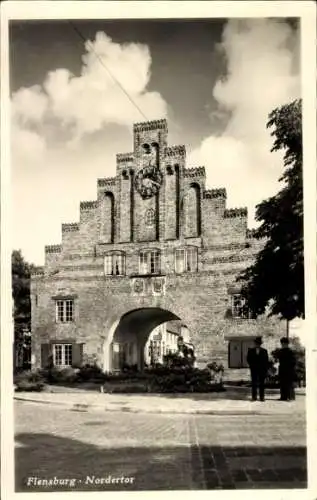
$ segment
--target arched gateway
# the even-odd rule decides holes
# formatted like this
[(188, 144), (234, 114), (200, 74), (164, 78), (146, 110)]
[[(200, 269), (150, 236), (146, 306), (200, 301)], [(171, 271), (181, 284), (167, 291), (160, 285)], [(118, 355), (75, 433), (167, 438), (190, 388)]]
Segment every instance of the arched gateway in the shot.
[(97, 363), (106, 371), (119, 368), (125, 359), (141, 368), (146, 351), (144, 347), (151, 331), (165, 323), (181, 319), (190, 331), (198, 366), (211, 361), (222, 361), (228, 369), (245, 368), (247, 347), (254, 336), (262, 335), (266, 344), (284, 333), (284, 323), (263, 318), (259, 320), (251, 319), (240, 295), (236, 280), (237, 275), (251, 263), (262, 245), (247, 228), (247, 212), (246, 208), (226, 209), (226, 189), (207, 189), (205, 167), (186, 168), (186, 151), (184, 146), (168, 146), (168, 133), (166, 119), (133, 125), (133, 152), (117, 154), (116, 177), (97, 179), (97, 200), (80, 202), (80, 222), (62, 225), (62, 243), (45, 247), (45, 266), (33, 272), (31, 283), (32, 323), (32, 353), (33, 367), (45, 366), (50, 354), (56, 366), (79, 366), (85, 363)]
[[(113, 371), (121, 369), (123, 365), (132, 366), (136, 366), (140, 371), (146, 363), (146, 356), (145, 349), (151, 334), (154, 333), (154, 339), (152, 342), (160, 343), (160, 349), (166, 353), (177, 343), (169, 338), (174, 334), (175, 338), (182, 333), (182, 328), (181, 319), (170, 311), (157, 307), (146, 307), (129, 311), (123, 315), (120, 319), (115, 321), (111, 328), (104, 345), (104, 362), (103, 367), (104, 371)], [(158, 325), (165, 325), (162, 337), (162, 329), (158, 330)], [(174, 328), (171, 326), (174, 322)]]

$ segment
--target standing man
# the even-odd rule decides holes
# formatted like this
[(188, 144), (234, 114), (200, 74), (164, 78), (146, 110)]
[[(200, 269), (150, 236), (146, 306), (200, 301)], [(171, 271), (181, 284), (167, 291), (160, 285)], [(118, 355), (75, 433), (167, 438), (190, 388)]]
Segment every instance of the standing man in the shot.
[(285, 401), (289, 401), (295, 399), (294, 383), (295, 379), (295, 362), (296, 362), (294, 353), (289, 347), (289, 341), (287, 337), (284, 337), (280, 339), (281, 347), (278, 354), (279, 368), (280, 396), (280, 400)]
[(252, 401), (256, 401), (258, 390), (259, 392), (260, 400), (264, 402), (265, 381), (267, 374), (269, 362), (267, 350), (261, 347), (262, 343), (262, 337), (256, 337), (254, 341), (254, 347), (249, 349), (247, 357), (247, 362), (250, 368), (251, 373), (252, 393)]

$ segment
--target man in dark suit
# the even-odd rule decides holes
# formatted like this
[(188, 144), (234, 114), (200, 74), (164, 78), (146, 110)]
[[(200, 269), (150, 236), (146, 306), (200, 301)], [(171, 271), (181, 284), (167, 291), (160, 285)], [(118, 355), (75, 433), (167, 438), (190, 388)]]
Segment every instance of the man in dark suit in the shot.
[(294, 380), (295, 382), (295, 368), (296, 362), (294, 353), (289, 347), (289, 342), (288, 338), (284, 337), (280, 340), (281, 344), (281, 348), (278, 353), (279, 369), (280, 395), (280, 400), (286, 401), (295, 400)]
[(254, 347), (248, 350), (247, 358), (247, 362), (250, 368), (251, 373), (252, 393), (252, 400), (255, 401), (257, 400), (257, 394), (259, 389), (260, 400), (264, 402), (265, 381), (267, 374), (269, 362), (267, 350), (261, 347), (262, 343), (262, 337), (256, 337), (254, 341)]

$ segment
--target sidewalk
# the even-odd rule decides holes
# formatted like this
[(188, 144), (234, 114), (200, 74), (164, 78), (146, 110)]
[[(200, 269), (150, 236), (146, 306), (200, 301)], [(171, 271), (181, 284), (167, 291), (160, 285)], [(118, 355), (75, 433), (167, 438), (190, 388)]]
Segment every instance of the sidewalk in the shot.
[(19, 401), (62, 406), (74, 411), (95, 411), (118, 412), (145, 413), (190, 414), (233, 415), (276, 415), (305, 412), (305, 395), (300, 390), (295, 401), (289, 402), (278, 401), (278, 393), (268, 393), (266, 402), (252, 402), (246, 399), (246, 393), (241, 393), (241, 399), (237, 399), (237, 391), (228, 390), (220, 395), (215, 393), (203, 394), (168, 394), (164, 395), (150, 394), (106, 394), (90, 391), (71, 392), (15, 393), (14, 400)]

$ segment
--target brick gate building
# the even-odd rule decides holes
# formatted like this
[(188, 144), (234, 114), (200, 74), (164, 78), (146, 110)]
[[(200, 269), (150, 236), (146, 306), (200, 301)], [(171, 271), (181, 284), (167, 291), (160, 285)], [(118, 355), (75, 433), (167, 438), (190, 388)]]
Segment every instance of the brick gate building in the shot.
[(31, 284), (32, 318), (32, 361), (34, 367), (45, 366), (51, 355), (56, 365), (65, 366), (96, 362), (107, 372), (120, 367), (120, 360), (143, 367), (145, 346), (150, 336), (160, 325), (179, 322), (187, 328), (195, 348), (198, 366), (217, 359), (232, 369), (245, 367), (247, 349), (255, 335), (262, 335), (267, 345), (277, 345), (277, 337), (285, 332), (285, 323), (266, 318), (250, 319), (239, 294), (236, 278), (237, 274), (252, 262), (261, 245), (247, 228), (247, 208), (226, 209), (226, 189), (207, 189), (205, 167), (187, 168), (185, 146), (168, 146), (166, 120), (134, 124), (133, 135), (133, 152), (117, 154), (116, 177), (97, 180), (97, 200), (80, 202), (80, 222), (62, 224), (62, 243), (45, 247), (45, 265), (33, 273)]

